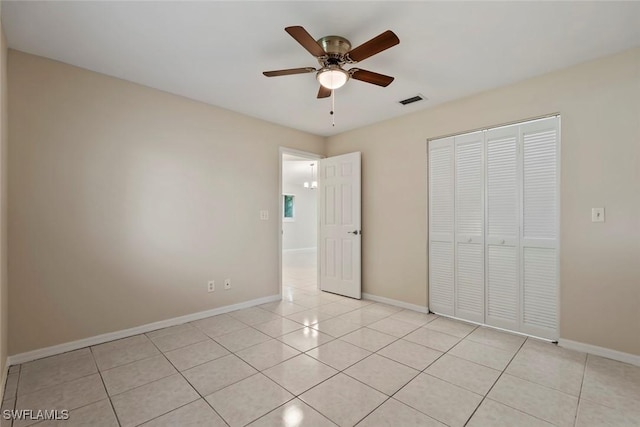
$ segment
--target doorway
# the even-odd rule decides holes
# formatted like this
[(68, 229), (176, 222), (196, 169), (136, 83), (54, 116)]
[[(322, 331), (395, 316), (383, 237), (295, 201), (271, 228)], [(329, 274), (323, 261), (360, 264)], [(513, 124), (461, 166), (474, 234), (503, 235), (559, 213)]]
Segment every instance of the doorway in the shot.
[(281, 258), (281, 291), (284, 298), (295, 293), (302, 293), (306, 292), (315, 293), (318, 289), (318, 255), (317, 251), (318, 243), (318, 165), (319, 155), (286, 148), (280, 148), (280, 184)]

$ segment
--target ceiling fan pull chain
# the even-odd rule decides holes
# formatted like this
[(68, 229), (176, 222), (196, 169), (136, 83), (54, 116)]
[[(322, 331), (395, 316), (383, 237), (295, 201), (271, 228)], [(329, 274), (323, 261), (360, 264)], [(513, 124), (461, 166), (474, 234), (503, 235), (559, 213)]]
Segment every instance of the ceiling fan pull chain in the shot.
[(330, 112), (331, 118), (332, 116), (332, 126), (335, 127), (335, 90), (332, 90), (331, 92), (332, 104), (332, 108)]

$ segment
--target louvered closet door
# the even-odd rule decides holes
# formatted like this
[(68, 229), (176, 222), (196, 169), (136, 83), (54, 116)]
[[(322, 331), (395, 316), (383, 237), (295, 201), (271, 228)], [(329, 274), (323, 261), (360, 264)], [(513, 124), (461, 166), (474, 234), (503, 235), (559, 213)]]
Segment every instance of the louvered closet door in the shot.
[(522, 143), (522, 221), (521, 247), (522, 305), (521, 331), (526, 333), (551, 339), (558, 339), (558, 189), (559, 153), (558, 118), (554, 117), (521, 125), (520, 136)]
[(454, 150), (453, 137), (429, 142), (429, 193), (430, 197), (429, 210), (429, 306), (430, 310), (443, 314), (454, 315), (454, 156)]
[(519, 126), (510, 126), (486, 131), (486, 232), (485, 236), (486, 246), (486, 292), (485, 299), (486, 309), (485, 322), (489, 325), (519, 331), (520, 305), (519, 265), (519, 185), (518, 148)]
[(455, 151), (455, 316), (461, 318), (484, 323), (484, 240), (483, 236), (484, 222), (484, 175), (483, 170), (484, 132), (479, 132), (454, 137)]

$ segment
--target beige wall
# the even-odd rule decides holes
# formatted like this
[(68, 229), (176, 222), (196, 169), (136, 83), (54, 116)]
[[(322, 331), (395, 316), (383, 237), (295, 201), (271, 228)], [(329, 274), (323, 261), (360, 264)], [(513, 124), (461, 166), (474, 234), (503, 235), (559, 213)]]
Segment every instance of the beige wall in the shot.
[[(11, 298), (9, 350), (10, 355), (278, 293), (279, 145), (322, 154), (324, 150), (324, 139), (96, 73), (16, 51), (9, 50), (10, 145), (9, 150), (9, 273)], [(206, 293), (206, 281), (216, 279), (217, 292)], [(221, 286), (225, 278), (232, 278), (232, 290), (224, 291)], [(270, 220), (260, 221), (259, 210), (269, 209)]]
[(2, 371), (2, 384), (4, 384), (5, 377), (7, 373), (5, 369), (8, 351), (8, 318), (9, 310), (8, 299), (7, 244), (7, 157), (8, 132), (7, 77), (7, 48), (4, 31), (0, 22), (0, 368)]
[[(363, 164), (363, 290), (368, 293), (421, 305), (427, 304), (426, 139), (558, 112), (562, 114), (561, 228), (561, 338), (640, 355), (640, 48), (616, 55), (556, 72), (399, 118), (328, 138), (327, 155), (336, 155), (352, 151), (361, 151)], [(590, 223), (591, 207), (606, 207), (606, 223)]]

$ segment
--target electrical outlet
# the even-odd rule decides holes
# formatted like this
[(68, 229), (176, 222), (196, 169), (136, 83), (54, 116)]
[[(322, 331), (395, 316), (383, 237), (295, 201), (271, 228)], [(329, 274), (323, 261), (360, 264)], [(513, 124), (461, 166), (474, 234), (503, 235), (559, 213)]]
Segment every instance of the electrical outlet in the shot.
[(215, 282), (213, 280), (208, 282), (208, 292), (214, 292), (215, 290)]
[(229, 279), (225, 279), (224, 286), (225, 290), (227, 290), (231, 289), (231, 280)]

